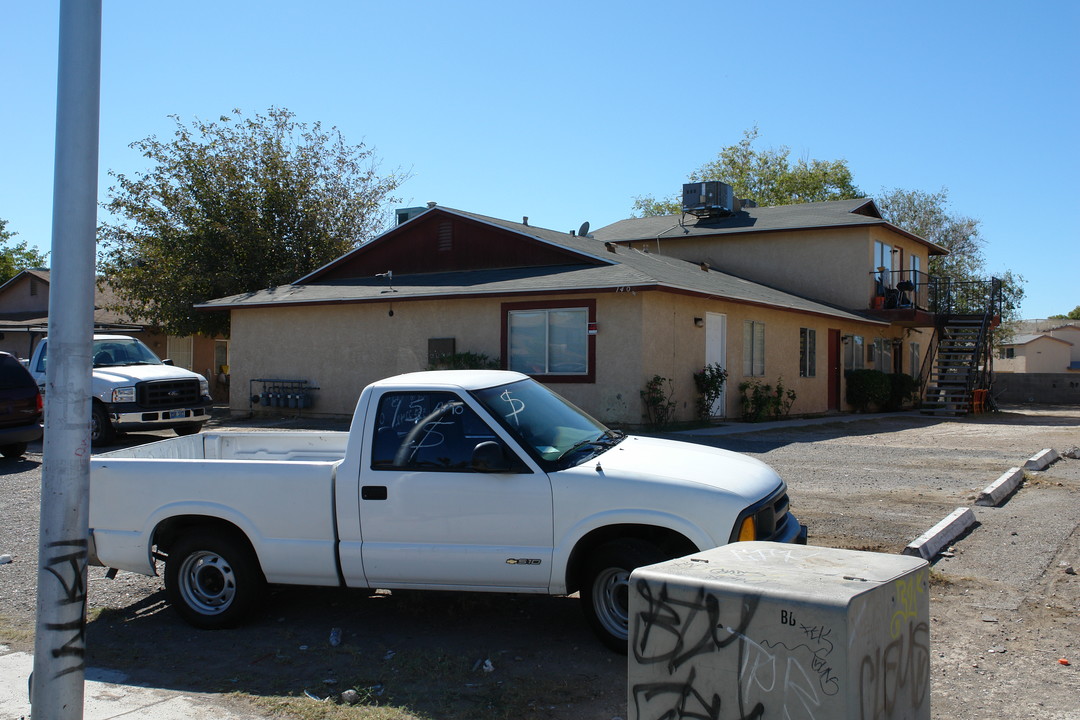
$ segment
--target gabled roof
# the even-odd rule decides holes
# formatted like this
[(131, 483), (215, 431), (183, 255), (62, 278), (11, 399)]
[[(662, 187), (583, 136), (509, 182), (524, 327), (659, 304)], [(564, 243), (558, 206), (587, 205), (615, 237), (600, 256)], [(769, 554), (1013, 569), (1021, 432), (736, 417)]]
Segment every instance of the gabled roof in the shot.
[(2, 284), (0, 284), (0, 293), (3, 293), (9, 286), (14, 284), (24, 276), (28, 276), (36, 278), (48, 284), (50, 279), (50, 271), (46, 269), (24, 269)]
[(797, 204), (768, 207), (746, 208), (728, 217), (700, 218), (689, 215), (673, 215), (626, 219), (595, 230), (593, 236), (599, 240), (619, 243), (669, 238), (717, 236), (790, 231), (795, 230), (876, 226), (883, 227), (927, 246), (931, 255), (944, 255), (948, 252), (945, 248), (906, 231), (884, 220), (872, 199), (859, 199)]
[(1002, 345), (1007, 346), (1013, 346), (1026, 345), (1041, 340), (1048, 340), (1061, 343), (1071, 347), (1074, 343), (1046, 334), (1023, 334), (1019, 335), (1015, 335), (1007, 342), (1003, 342)]
[[(95, 294), (94, 323), (96, 328), (110, 328), (128, 330), (142, 329), (144, 324), (129, 321), (106, 307), (114, 301), (115, 291), (107, 282), (99, 286), (95, 285)], [(44, 332), (48, 324), (47, 308), (43, 315), (41, 311), (16, 312), (0, 313), (0, 328), (7, 331), (23, 331)], [(51, 272), (47, 269), (24, 269), (0, 286), (0, 294), (7, 292), (26, 276), (41, 281), (47, 285), (51, 284)]]
[[(212, 300), (196, 307), (209, 310), (300, 305), (399, 301), (470, 296), (474, 297), (606, 291), (619, 292), (659, 289), (880, 324), (888, 324), (876, 319), (756, 283), (689, 262), (611, 244), (592, 237), (583, 237), (437, 206), (290, 285)], [(408, 226), (435, 210), (449, 216), (466, 218), (517, 237), (520, 241), (548, 246), (567, 259), (561, 264), (490, 268), (424, 273), (394, 273), (393, 278), (377, 277), (374, 271), (394, 268), (368, 268), (364, 276), (321, 280), (345, 264), (346, 257), (358, 269), (365, 249), (389, 238), (407, 239)]]

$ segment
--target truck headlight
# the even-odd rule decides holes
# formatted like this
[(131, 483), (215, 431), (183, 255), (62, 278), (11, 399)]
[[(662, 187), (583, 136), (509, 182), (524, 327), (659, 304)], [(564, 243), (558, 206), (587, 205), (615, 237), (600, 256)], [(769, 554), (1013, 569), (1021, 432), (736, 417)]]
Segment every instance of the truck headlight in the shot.
[(200, 392), (202, 396), (208, 396), (210, 393), (208, 381), (205, 379), (200, 379)]
[(112, 403), (131, 403), (136, 401), (136, 392), (135, 387), (121, 387), (112, 390)]

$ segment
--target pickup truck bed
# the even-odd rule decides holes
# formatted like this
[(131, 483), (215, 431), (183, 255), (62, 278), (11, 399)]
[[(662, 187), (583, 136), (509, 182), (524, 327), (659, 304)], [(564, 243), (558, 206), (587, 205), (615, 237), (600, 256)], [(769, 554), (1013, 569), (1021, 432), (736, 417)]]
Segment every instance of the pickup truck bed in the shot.
[[(96, 455), (90, 509), (95, 553), (112, 558), (115, 567), (145, 574), (155, 574), (145, 541), (147, 528), (177, 516), (212, 517), (238, 526), (258, 549), (263, 572), (268, 582), (288, 584), (337, 585), (340, 578), (334, 561), (336, 537), (334, 490), (336, 470), (343, 458), (349, 433), (292, 432), (288, 433), (221, 433), (192, 435)], [(170, 460), (170, 476), (160, 477), (161, 460)], [(181, 493), (172, 479), (178, 471), (184, 478)], [(253, 491), (273, 502), (252, 502)], [(108, 503), (95, 502), (96, 495), (108, 496)]]

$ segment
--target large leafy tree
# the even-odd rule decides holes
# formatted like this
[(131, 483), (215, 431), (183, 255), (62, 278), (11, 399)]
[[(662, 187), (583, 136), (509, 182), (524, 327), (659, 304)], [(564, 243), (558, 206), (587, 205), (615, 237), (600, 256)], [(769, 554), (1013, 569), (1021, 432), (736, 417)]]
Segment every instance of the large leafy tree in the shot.
[[(932, 193), (899, 189), (883, 190), (876, 200), (879, 209), (889, 222), (947, 249), (948, 255), (930, 257), (930, 275), (949, 278), (958, 283), (987, 283), (991, 278), (985, 267), (983, 252), (985, 241), (980, 232), (980, 220), (950, 212), (947, 188)], [(996, 276), (1002, 283), (1002, 317), (1006, 323), (1018, 321), (1020, 304), (1025, 294), (1023, 276), (1007, 271)]]
[(6, 282), (24, 269), (41, 268), (46, 266), (48, 253), (42, 254), (35, 248), (29, 247), (26, 241), (16, 242), (10, 242), (17, 233), (7, 230), (7, 221), (0, 218), (0, 284)]
[(149, 170), (132, 176), (111, 172), (116, 181), (104, 206), (115, 220), (101, 224), (99, 270), (119, 295), (115, 310), (172, 334), (228, 334), (227, 314), (193, 312), (193, 305), (216, 298), (289, 283), (357, 246), (383, 228), (392, 193), (406, 177), (397, 172), (381, 175), (373, 149), (347, 143), (336, 127), (325, 131), (318, 121), (309, 126), (286, 109), (273, 108), (245, 119), (237, 109), (213, 122), (175, 120), (176, 130), (169, 141), (151, 136), (130, 144), (150, 162)]
[[(756, 126), (745, 131), (741, 140), (720, 150), (715, 160), (706, 163), (690, 174), (688, 180), (692, 182), (719, 180), (732, 186), (734, 194), (740, 198), (751, 199), (763, 206), (769, 206), (848, 199), (862, 197), (861, 191), (854, 185), (851, 172), (845, 160), (790, 159), (790, 149), (786, 146), (757, 151), (753, 146), (759, 135), (759, 130)], [(681, 198), (657, 199), (651, 196), (638, 196), (634, 201), (633, 214), (641, 217), (681, 213)]]

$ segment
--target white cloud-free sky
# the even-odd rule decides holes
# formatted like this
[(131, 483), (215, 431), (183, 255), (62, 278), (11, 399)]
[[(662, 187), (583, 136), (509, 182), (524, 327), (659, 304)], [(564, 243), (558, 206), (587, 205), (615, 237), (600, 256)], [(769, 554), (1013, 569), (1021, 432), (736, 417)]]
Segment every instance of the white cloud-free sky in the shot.
[[(128, 143), (152, 134), (167, 138), (175, 128), (169, 117), (212, 119), (236, 107), (251, 115), (273, 106), (291, 109), (301, 120), (339, 127), (348, 142), (374, 146), (385, 170), (400, 168), (414, 175), (400, 190), (402, 206), (438, 204), (568, 232), (588, 220), (594, 229), (629, 216), (635, 195), (674, 196), (689, 174), (756, 124), (760, 129), (759, 149), (787, 145), (795, 158), (846, 159), (860, 188), (871, 198), (885, 188), (949, 191), (951, 211), (981, 220), (988, 272), (1011, 270), (1027, 278), (1023, 316), (1036, 319), (1080, 306), (1080, 226), (1075, 186), (1080, 157), (1080, 2), (1053, 0), (1023, 5), (997, 0), (854, 2), (657, 3), (640, 1), (448, 2), (146, 0), (103, 0), (99, 197), (107, 197), (110, 169), (131, 174), (147, 167)], [(22, 241), (50, 249), (59, 2), (1, 2), (0, 216)]]

